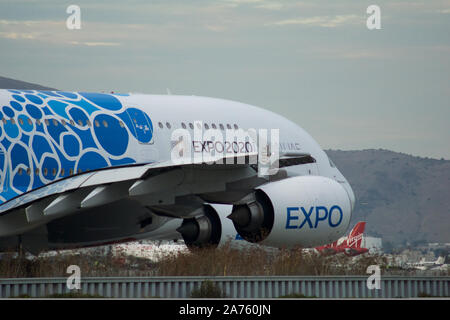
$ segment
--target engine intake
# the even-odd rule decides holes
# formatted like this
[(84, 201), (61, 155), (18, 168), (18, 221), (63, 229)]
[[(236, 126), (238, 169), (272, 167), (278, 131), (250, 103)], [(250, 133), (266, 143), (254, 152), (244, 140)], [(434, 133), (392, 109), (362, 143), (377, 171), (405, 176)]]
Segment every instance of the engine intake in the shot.
[(177, 230), (182, 236), (187, 246), (191, 248), (196, 248), (210, 246), (217, 246), (220, 242), (222, 230), (220, 219), (214, 208), (209, 205), (205, 205), (203, 208), (203, 216), (188, 219), (184, 219), (182, 225)]
[(260, 190), (255, 190), (255, 201), (240, 205), (233, 205), (232, 213), (227, 217), (232, 220), (235, 228), (241, 237), (250, 242), (255, 243), (264, 240), (269, 234), (272, 229), (274, 221), (274, 212), (272, 204), (270, 200), (266, 194)]

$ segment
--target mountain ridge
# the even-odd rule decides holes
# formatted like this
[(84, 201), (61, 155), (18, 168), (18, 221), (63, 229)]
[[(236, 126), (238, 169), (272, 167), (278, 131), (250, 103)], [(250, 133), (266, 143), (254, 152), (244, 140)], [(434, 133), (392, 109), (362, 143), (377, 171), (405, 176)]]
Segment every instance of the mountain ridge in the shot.
[(5, 89), (13, 89), (34, 90), (58, 90), (56, 89), (28, 82), (13, 79), (0, 76), (0, 88)]
[(450, 183), (450, 160), (441, 159), (425, 158), (383, 149), (351, 150), (350, 151), (334, 150), (324, 150), (347, 179), (355, 192), (356, 200), (355, 208), (351, 221), (351, 225), (361, 220), (367, 221), (366, 230), (368, 234), (381, 237), (386, 241), (396, 244), (402, 244), (418, 242), (450, 242), (450, 199), (449, 195)]

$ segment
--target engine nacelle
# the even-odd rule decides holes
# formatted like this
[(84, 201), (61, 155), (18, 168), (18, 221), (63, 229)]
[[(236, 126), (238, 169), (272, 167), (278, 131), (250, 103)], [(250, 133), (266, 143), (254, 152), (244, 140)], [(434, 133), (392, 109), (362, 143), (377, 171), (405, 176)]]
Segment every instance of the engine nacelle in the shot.
[(350, 221), (352, 208), (349, 196), (345, 189), (336, 181), (322, 176), (299, 176), (268, 183), (259, 187), (254, 193), (254, 201), (250, 201), (245, 204), (234, 205), (232, 213), (229, 217), (233, 222), (237, 232), (247, 241), (275, 247), (290, 247), (294, 246), (311, 247), (328, 243), (335, 241), (345, 233)]
[(222, 232), (222, 227), (221, 220), (214, 208), (209, 205), (203, 205), (203, 215), (188, 219), (184, 219), (183, 223), (177, 230), (182, 236), (185, 243), (188, 247), (197, 247), (216, 246), (220, 243)]

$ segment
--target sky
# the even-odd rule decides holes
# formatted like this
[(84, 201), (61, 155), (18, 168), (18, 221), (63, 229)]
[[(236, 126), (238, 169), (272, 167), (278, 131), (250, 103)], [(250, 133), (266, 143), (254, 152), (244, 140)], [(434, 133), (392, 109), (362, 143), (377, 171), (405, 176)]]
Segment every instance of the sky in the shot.
[[(450, 0), (399, 1), (325, 0), (298, 1), (290, 0), (160, 0), (156, 1), (134, 0), (87, 1), (73, 0), (0, 0), (0, 76), (7, 77), (70, 91), (98, 91), (133, 92), (155, 94), (168, 93), (216, 97), (248, 103), (279, 113), (295, 122), (311, 134), (324, 149), (355, 150), (381, 148), (423, 157), (450, 159)], [(380, 7), (381, 29), (369, 30), (365, 22), (372, 15), (365, 12), (371, 4)], [(66, 22), (71, 14), (65, 11), (72, 4), (80, 7), (81, 29), (68, 30)]]

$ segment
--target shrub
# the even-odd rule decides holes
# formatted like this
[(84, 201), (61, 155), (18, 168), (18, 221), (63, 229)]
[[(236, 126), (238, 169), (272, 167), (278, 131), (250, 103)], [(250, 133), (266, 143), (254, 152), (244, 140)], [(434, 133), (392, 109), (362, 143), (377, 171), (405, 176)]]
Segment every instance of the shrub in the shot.
[(225, 293), (223, 293), (221, 289), (216, 284), (209, 280), (205, 280), (207, 281), (203, 281), (199, 289), (194, 289), (191, 293), (191, 298), (225, 298), (227, 297)]
[(85, 294), (77, 292), (69, 292), (71, 293), (58, 294), (54, 294), (46, 296), (45, 298), (86, 298), (105, 298), (105, 297), (98, 295)]
[(425, 298), (429, 298), (436, 297), (432, 295), (424, 292), (419, 292), (418, 295), (418, 297)]
[(286, 295), (278, 297), (281, 298), (318, 298), (315, 296), (305, 296), (304, 294), (298, 293), (293, 293)]
[[(76, 298), (74, 299), (83, 298), (105, 298), (105, 297), (98, 295), (85, 294), (78, 292), (69, 292), (71, 293), (57, 294), (53, 294), (42, 297), (39, 298)], [(34, 298), (31, 296), (26, 294), (23, 294), (21, 295), (9, 298), (17, 299), (15, 298)]]

